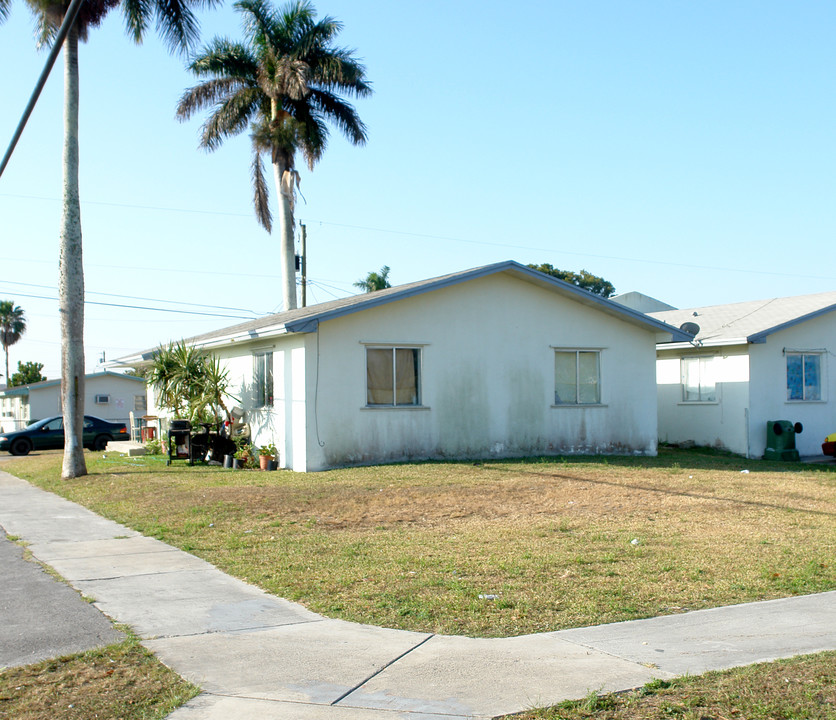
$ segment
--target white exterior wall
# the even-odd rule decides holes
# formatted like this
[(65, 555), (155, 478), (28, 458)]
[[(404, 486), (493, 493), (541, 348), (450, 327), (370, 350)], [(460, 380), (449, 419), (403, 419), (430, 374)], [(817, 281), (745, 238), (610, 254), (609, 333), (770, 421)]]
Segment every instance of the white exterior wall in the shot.
[[(696, 348), (685, 350), (660, 351), (657, 360), (658, 410), (659, 438), (661, 442), (674, 444), (692, 442), (698, 445), (715, 447), (746, 455), (748, 446), (746, 417), (749, 400), (749, 360), (746, 346), (732, 346), (721, 348)], [(684, 402), (681, 380), (681, 361), (683, 357), (712, 357), (716, 386), (716, 402)]]
[[(493, 275), (320, 323), (317, 374), (316, 334), (309, 335), (307, 361), (307, 469), (315, 470), (341, 465), (410, 459), (492, 457), (566, 453), (656, 453), (655, 334), (537, 286), (503, 275)], [(365, 342), (422, 347), (421, 408), (366, 408)], [(554, 352), (556, 348), (601, 349), (601, 406), (554, 406)]]
[[(763, 457), (766, 440), (766, 423), (771, 420), (786, 420), (803, 423), (804, 431), (795, 437), (796, 447), (801, 455), (820, 455), (825, 436), (836, 431), (836, 374), (833, 363), (836, 346), (836, 318), (830, 313), (767, 336), (766, 343), (750, 345), (752, 386), (749, 429), (751, 457)], [(785, 349), (793, 351), (821, 351), (822, 401), (808, 402), (787, 400)]]
[[(302, 471), (306, 469), (306, 452), (305, 349), (306, 335), (292, 335), (261, 341), (238, 343), (211, 351), (220, 359), (223, 368), (227, 370), (230, 383), (229, 392), (235, 399), (228, 406), (238, 405), (246, 411), (245, 419), (250, 425), (253, 443), (258, 446), (272, 442), (278, 448), (280, 465)], [(273, 352), (274, 407), (255, 409), (253, 399), (254, 353)]]
[[(135, 395), (145, 397), (146, 390), (144, 381), (116, 375), (103, 375), (92, 377), (88, 376), (85, 381), (84, 414), (96, 416), (109, 421), (128, 423), (130, 412), (134, 410)], [(31, 385), (27, 396), (14, 396), (4, 399), (3, 408), (9, 401), (9, 410), (15, 414), (13, 418), (3, 417), (3, 430), (19, 429), (30, 422), (61, 414), (60, 383), (50, 383), (44, 386)], [(110, 395), (110, 401), (105, 404), (95, 404), (95, 395)]]

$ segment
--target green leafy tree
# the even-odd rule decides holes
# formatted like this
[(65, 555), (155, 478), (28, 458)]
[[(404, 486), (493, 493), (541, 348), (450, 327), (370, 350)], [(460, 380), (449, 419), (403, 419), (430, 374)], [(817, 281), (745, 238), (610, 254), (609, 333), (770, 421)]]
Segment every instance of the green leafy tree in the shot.
[(311, 170), (324, 153), (329, 135), (328, 123), (336, 126), (355, 146), (366, 143), (366, 129), (352, 106), (342, 96), (365, 97), (372, 93), (364, 68), (350, 50), (333, 45), (343, 25), (329, 16), (317, 21), (313, 4), (298, 0), (275, 10), (266, 0), (240, 0), (233, 5), (244, 16), (245, 44), (216, 37), (191, 63), (190, 70), (204, 81), (186, 91), (178, 103), (177, 117), (184, 121), (200, 110), (211, 109), (202, 129), (200, 147), (213, 151), (228, 137), (238, 135), (249, 127), (253, 153), (252, 172), (256, 216), (261, 225), (270, 233), (272, 222), (262, 158), (267, 153), (272, 164), (278, 200), (283, 305), (285, 310), (297, 308), (293, 212), (299, 176), (295, 163), (297, 153), (301, 153)]
[[(64, 41), (64, 106), (63, 201), (59, 248), (59, 313), (61, 325), (62, 363), (62, 384), (61, 393), (66, 442), (61, 477), (70, 478), (87, 475), (82, 442), (85, 368), (83, 340), (83, 307), (84, 289), (78, 172), (79, 164), (79, 85), (78, 48), (79, 40), (86, 41), (90, 30), (99, 26), (111, 10), (118, 7), (122, 12), (129, 37), (136, 43), (141, 43), (150, 24), (154, 23), (159, 33), (172, 50), (185, 51), (197, 41), (198, 27), (192, 8), (211, 7), (217, 0), (86, 0), (81, 6), (77, 19)], [(70, 4), (69, 0), (25, 0), (36, 15), (41, 43), (47, 44), (55, 37)], [(12, 0), (0, 0), (0, 23), (8, 14)]]
[(391, 287), (388, 277), (390, 270), (389, 266), (383, 266), (379, 273), (373, 271), (368, 274), (366, 278), (355, 282), (353, 285), (367, 293), (373, 292)]
[(4, 300), (0, 302), (0, 341), (5, 352), (5, 377), (7, 382), (10, 386), (9, 359), (9, 347), (19, 341), (26, 329), (26, 321), (24, 312), (19, 306), (15, 306), (12, 300)]
[(8, 386), (12, 387), (31, 384), (48, 380), (45, 376), (41, 375), (41, 371), (44, 367), (43, 363), (30, 361), (25, 363), (18, 362), (18, 370), (9, 379)]
[(547, 263), (537, 265), (529, 263), (528, 267), (547, 274), (606, 298), (611, 297), (615, 292), (615, 288), (611, 283), (600, 277), (583, 270), (579, 273), (558, 269)]
[(229, 382), (227, 370), (222, 369), (219, 360), (181, 341), (181, 342), (157, 349), (145, 376), (147, 383), (155, 389), (157, 405), (172, 412), (177, 418), (185, 418), (194, 423), (203, 421), (216, 422), (221, 412), (224, 419), (231, 420), (229, 411), (225, 403), (227, 398), (236, 399), (228, 393)]

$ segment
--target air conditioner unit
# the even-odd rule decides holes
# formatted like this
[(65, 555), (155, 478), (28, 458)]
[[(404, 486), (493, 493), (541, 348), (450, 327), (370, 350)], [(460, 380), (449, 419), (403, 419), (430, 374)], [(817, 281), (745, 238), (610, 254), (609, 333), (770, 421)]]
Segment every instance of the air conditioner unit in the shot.
[(95, 404), (109, 404), (110, 400), (110, 395), (106, 394), (96, 394), (94, 399)]

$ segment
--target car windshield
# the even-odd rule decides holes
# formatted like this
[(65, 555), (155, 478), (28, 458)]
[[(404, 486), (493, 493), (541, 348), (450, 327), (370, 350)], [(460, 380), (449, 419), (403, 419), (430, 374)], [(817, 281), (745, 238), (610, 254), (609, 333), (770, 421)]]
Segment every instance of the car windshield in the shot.
[(28, 425), (25, 429), (29, 430), (30, 429), (37, 429), (42, 427), (56, 418), (46, 418), (48, 419), (39, 420), (32, 423)]

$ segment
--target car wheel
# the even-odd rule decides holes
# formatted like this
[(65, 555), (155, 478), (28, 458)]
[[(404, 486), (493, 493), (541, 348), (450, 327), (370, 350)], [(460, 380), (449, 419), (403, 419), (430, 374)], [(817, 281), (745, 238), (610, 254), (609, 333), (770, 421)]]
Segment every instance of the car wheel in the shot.
[(24, 438), (19, 438), (13, 442), (10, 448), (10, 452), (12, 455), (21, 456), (27, 455), (33, 449), (30, 441)]
[(105, 450), (110, 439), (107, 435), (100, 435), (95, 438), (93, 445), (93, 449), (96, 451), (101, 451)]

